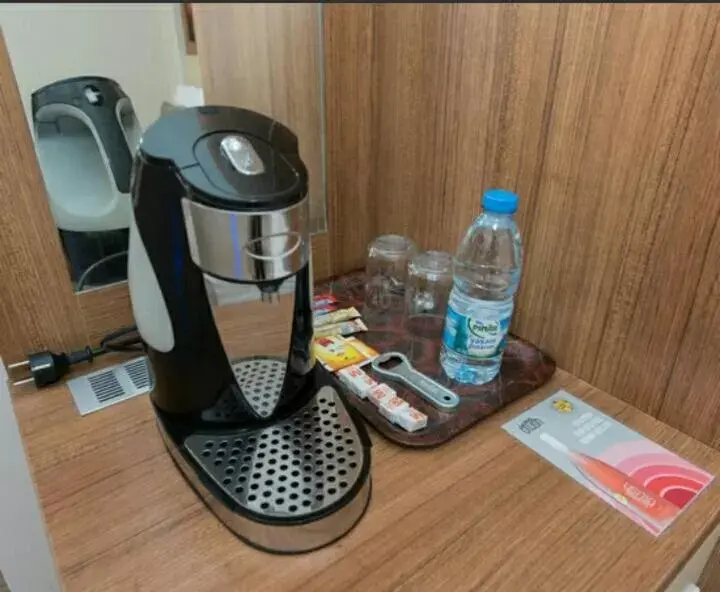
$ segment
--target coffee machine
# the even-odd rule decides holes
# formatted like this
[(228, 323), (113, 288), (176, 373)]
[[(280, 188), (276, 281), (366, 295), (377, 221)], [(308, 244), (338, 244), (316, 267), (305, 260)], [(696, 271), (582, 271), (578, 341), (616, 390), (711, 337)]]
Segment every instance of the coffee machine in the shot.
[(370, 442), (364, 426), (351, 409), (334, 379), (313, 356), (312, 277), (308, 226), (307, 171), (298, 154), (298, 140), (290, 130), (273, 119), (245, 109), (205, 106), (176, 111), (162, 117), (144, 133), (134, 160), (128, 272), (132, 306), (138, 330), (146, 344), (154, 381), (151, 397), (161, 435), (175, 463), (207, 506), (239, 537), (262, 550), (285, 553), (304, 552), (329, 544), (349, 531), (364, 514), (370, 498)]

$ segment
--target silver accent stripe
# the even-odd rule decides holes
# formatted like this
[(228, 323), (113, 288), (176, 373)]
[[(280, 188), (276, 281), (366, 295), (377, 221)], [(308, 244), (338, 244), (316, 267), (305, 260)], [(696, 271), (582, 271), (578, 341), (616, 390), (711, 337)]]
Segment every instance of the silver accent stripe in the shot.
[(253, 282), (284, 278), (298, 271), (308, 262), (310, 251), (308, 233), (308, 199), (304, 199), (299, 203), (283, 210), (267, 212), (249, 213), (212, 208), (183, 197), (182, 207), (191, 256), (195, 264), (207, 273), (227, 279)]

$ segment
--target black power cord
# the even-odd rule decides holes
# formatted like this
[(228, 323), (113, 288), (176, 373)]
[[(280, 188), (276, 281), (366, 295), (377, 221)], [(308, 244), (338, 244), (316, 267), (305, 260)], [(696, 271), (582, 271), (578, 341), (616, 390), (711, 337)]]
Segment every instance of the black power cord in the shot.
[[(118, 352), (145, 351), (145, 346), (137, 330), (136, 325), (119, 329), (106, 335), (100, 342), (100, 349), (103, 354), (111, 351)], [(135, 334), (131, 337), (123, 340), (119, 339), (129, 334)]]
[(100, 267), (116, 259), (123, 257), (127, 257), (129, 251), (126, 250), (118, 252), (106, 256), (96, 261), (86, 269), (84, 271), (78, 280), (74, 290), (77, 292), (82, 291), (94, 271)]
[(39, 388), (55, 383), (68, 373), (72, 366), (81, 362), (92, 362), (95, 358), (110, 352), (140, 352), (146, 350), (135, 325), (122, 328), (107, 335), (101, 340), (99, 348), (92, 348), (88, 346), (81, 350), (74, 351), (69, 354), (63, 353), (55, 353), (47, 350), (30, 354), (27, 360), (9, 365), (7, 369), (11, 371), (20, 368), (27, 368), (28, 375), (14, 382), (15, 386), (33, 382)]

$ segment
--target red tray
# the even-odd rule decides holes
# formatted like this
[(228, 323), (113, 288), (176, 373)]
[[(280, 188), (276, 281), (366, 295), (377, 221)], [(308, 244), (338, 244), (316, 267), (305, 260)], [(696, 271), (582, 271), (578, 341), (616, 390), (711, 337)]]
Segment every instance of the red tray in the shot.
[[(389, 384), (404, 399), (428, 416), (428, 427), (413, 433), (407, 432), (387, 421), (369, 401), (348, 394), (348, 400), (379, 433), (397, 444), (413, 447), (431, 447), (444, 443), (508, 404), (532, 392), (547, 382), (552, 376), (556, 366), (554, 360), (529, 342), (509, 335), (500, 373), (497, 378), (489, 383), (479, 386), (458, 383), (446, 377), (439, 364), (440, 340), (444, 319), (415, 317), (411, 323), (406, 323), (402, 307), (398, 305), (393, 311), (379, 315), (362, 314), (369, 331), (355, 336), (382, 353), (396, 351), (404, 353), (418, 370), (447, 386), (460, 396), (461, 402), (453, 412), (440, 411), (403, 384), (375, 374), (368, 366), (364, 369), (377, 380)], [(362, 272), (356, 272), (334, 280), (316, 285), (315, 292), (319, 294), (332, 293), (342, 307), (355, 306), (363, 313), (364, 299), (364, 276)]]

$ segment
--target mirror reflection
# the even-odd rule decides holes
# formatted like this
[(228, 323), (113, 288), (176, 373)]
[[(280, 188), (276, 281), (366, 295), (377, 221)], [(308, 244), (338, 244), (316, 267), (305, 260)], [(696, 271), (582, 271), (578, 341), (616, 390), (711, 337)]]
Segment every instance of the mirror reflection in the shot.
[(203, 103), (192, 24), (191, 4), (7, 4), (0, 6), (0, 21), (45, 183), (49, 204), (60, 238), (69, 273), (76, 291), (96, 288), (127, 280), (128, 229), (131, 215), (130, 182), (132, 159), (143, 129), (172, 107)]

